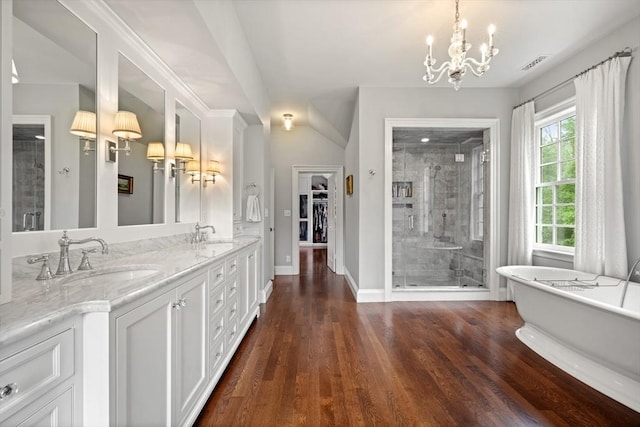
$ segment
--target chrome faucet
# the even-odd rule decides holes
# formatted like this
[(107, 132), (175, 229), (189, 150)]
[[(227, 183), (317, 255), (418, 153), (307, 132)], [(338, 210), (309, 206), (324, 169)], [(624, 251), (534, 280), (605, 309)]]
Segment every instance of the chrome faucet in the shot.
[(201, 230), (209, 228), (211, 229), (214, 234), (215, 230), (214, 226), (210, 225), (204, 225), (202, 226), (198, 223), (196, 223), (195, 228), (195, 233), (192, 238), (192, 243), (197, 243), (206, 240), (206, 235), (205, 233), (201, 233)]
[(92, 237), (80, 240), (74, 240), (69, 238), (66, 230), (63, 230), (63, 236), (58, 241), (60, 248), (60, 258), (56, 276), (66, 275), (72, 273), (72, 270), (69, 261), (69, 245), (74, 244), (82, 244), (94, 241), (100, 243), (102, 247), (102, 254), (108, 254), (108, 245), (103, 239)]

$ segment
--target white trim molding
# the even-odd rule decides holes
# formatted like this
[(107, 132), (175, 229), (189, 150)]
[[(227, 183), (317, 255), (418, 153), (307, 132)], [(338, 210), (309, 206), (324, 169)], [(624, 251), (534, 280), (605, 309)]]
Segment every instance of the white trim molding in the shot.
[(275, 268), (275, 275), (293, 275), (297, 273), (294, 273), (293, 266), (289, 265), (280, 266), (276, 265)]
[(269, 280), (264, 286), (264, 287), (260, 292), (260, 303), (266, 303), (270, 297), (272, 293), (273, 289), (273, 284), (272, 280)]

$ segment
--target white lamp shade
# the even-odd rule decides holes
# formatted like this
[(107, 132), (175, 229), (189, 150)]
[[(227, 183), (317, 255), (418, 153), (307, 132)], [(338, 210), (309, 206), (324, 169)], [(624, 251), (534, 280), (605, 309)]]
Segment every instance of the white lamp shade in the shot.
[(138, 122), (136, 114), (126, 111), (117, 111), (115, 118), (115, 122), (114, 129), (112, 133), (116, 136), (125, 139), (137, 139), (142, 137), (140, 126)]
[(79, 110), (75, 115), (70, 129), (70, 133), (81, 137), (91, 139), (95, 139), (96, 135), (96, 114), (92, 112), (81, 110)]
[(200, 172), (200, 162), (197, 160), (189, 160), (186, 167), (186, 173), (188, 173), (192, 175), (199, 174)]
[(207, 172), (215, 175), (219, 175), (220, 173), (220, 164), (218, 161), (214, 160), (209, 160), (208, 165)]
[(192, 160), (193, 158), (191, 147), (188, 143), (182, 143), (178, 142), (176, 145), (176, 148), (174, 157), (177, 159), (188, 160)]
[(161, 142), (149, 142), (147, 149), (147, 160), (160, 160), (164, 159), (164, 144)]

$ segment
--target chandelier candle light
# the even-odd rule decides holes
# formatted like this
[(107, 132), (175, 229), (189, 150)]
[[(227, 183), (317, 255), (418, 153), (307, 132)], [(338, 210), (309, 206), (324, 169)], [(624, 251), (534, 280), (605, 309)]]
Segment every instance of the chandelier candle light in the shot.
[(453, 29), (453, 34), (448, 52), (451, 59), (443, 63), (440, 67), (434, 68), (436, 61), (432, 54), (433, 38), (430, 34), (426, 40), (428, 48), (426, 59), (424, 65), (428, 68), (423, 78), (428, 84), (434, 84), (438, 82), (447, 71), (449, 77), (448, 81), (453, 85), (455, 90), (459, 89), (463, 77), (468, 69), (477, 77), (482, 76), (489, 68), (489, 64), (492, 58), (500, 51), (494, 47), (495, 27), (492, 23), (488, 28), (489, 38), (488, 48), (484, 43), (480, 48), (482, 57), (480, 62), (470, 57), (466, 57), (467, 53), (472, 45), (466, 41), (467, 20), (460, 20), (459, 11), (459, 0), (455, 0), (455, 19)]

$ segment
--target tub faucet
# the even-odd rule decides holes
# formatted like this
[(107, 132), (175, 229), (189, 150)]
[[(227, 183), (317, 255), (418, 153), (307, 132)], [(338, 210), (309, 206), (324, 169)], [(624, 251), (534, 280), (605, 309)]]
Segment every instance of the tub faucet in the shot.
[(192, 238), (192, 243), (197, 243), (206, 240), (206, 233), (202, 233), (201, 230), (209, 228), (211, 229), (214, 234), (215, 230), (214, 226), (210, 225), (202, 225), (202, 226), (198, 223), (196, 223), (195, 228), (195, 233)]
[(82, 244), (94, 241), (100, 243), (102, 247), (102, 254), (108, 254), (108, 244), (102, 239), (94, 237), (78, 240), (74, 240), (69, 238), (66, 230), (63, 230), (63, 236), (58, 241), (60, 248), (60, 256), (58, 268), (56, 274), (56, 276), (66, 275), (72, 273), (69, 261), (69, 245), (74, 244)]
[(621, 308), (623, 308), (628, 288), (629, 283), (634, 275), (636, 274), (640, 274), (640, 269), (636, 269), (640, 263), (640, 258), (635, 261), (628, 274), (627, 278), (623, 287), (621, 300), (620, 305)]

